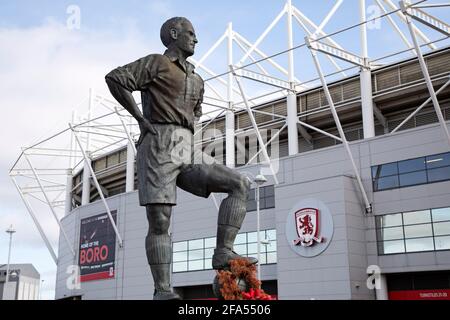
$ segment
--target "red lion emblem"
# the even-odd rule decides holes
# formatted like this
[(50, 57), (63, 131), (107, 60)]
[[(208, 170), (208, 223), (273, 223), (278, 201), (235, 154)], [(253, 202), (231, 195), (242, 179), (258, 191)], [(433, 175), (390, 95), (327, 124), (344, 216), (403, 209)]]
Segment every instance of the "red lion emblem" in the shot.
[(296, 231), (299, 238), (293, 241), (295, 245), (300, 245), (308, 247), (314, 244), (315, 242), (320, 243), (325, 239), (319, 236), (319, 210), (311, 208), (305, 208), (295, 212)]

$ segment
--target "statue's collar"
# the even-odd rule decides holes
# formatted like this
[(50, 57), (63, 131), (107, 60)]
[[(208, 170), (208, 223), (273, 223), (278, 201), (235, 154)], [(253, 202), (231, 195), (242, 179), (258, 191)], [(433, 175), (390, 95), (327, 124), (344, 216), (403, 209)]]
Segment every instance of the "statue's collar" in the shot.
[[(178, 62), (178, 64), (185, 72), (189, 72), (193, 73), (195, 68), (195, 67), (193, 64), (186, 60), (186, 65), (183, 64), (180, 59), (178, 55), (172, 51), (166, 50), (164, 53), (164, 55), (168, 57), (172, 62)], [(186, 69), (187, 67), (187, 71)]]

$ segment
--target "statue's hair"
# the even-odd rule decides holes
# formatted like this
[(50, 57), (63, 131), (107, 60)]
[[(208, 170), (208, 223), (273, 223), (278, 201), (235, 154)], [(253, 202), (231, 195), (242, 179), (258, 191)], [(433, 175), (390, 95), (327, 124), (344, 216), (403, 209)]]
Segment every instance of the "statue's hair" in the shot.
[(190, 21), (186, 18), (182, 17), (173, 17), (165, 22), (162, 26), (161, 28), (160, 35), (161, 40), (165, 47), (169, 47), (173, 40), (170, 33), (171, 29), (175, 29), (179, 31), (180, 31), (181, 24), (184, 22), (188, 22)]

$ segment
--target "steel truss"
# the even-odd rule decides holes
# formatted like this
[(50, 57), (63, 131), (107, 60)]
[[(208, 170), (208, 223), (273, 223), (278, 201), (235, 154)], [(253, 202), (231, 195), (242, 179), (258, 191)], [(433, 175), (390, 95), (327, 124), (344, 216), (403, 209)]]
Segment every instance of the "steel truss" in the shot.
[[(367, 213), (372, 212), (371, 204), (340, 122), (337, 110), (346, 104), (335, 105), (326, 80), (339, 74), (346, 76), (347, 72), (359, 70), (361, 81), (361, 99), (355, 102), (361, 103), (365, 139), (374, 136), (374, 115), (386, 128), (386, 120), (381, 111), (373, 103), (371, 84), (371, 72), (379, 66), (383, 58), (370, 58), (367, 49), (367, 23), (385, 18), (405, 46), (405, 50), (392, 54), (387, 57), (408, 53), (415, 54), (420, 64), (430, 97), (391, 132), (397, 131), (426, 105), (432, 102), (444, 134), (450, 144), (450, 136), (436, 96), (450, 85), (450, 79), (435, 92), (422, 52), (424, 45), (434, 51), (440, 41), (449, 37), (449, 25), (425, 11), (429, 8), (437, 7), (448, 8), (449, 4), (428, 4), (424, 1), (411, 2), (401, 1), (398, 7), (390, 0), (371, 0), (380, 8), (382, 15), (367, 21), (366, 14), (366, 0), (359, 0), (360, 23), (329, 34), (324, 31), (327, 25), (338, 13), (344, 0), (336, 0), (322, 21), (316, 23), (294, 5), (291, 0), (287, 0), (281, 11), (254, 42), (247, 39), (229, 23), (225, 31), (207, 52), (198, 60), (190, 59), (201, 73), (209, 77), (205, 80), (204, 115), (195, 135), (197, 145), (205, 143), (200, 134), (219, 118), (225, 117), (225, 132), (215, 135), (216, 140), (225, 139), (226, 166), (235, 167), (234, 149), (236, 137), (250, 132), (256, 136), (260, 146), (259, 150), (247, 161), (246, 166), (251, 165), (262, 153), (264, 162), (269, 165), (274, 181), (279, 183), (267, 150), (284, 130), (288, 132), (289, 155), (298, 154), (298, 134), (311, 143), (312, 139), (308, 129), (342, 142), (355, 175)], [(93, 160), (121, 147), (127, 147), (126, 170), (126, 192), (134, 191), (134, 164), (136, 153), (135, 142), (139, 132), (137, 122), (112, 99), (98, 94), (91, 89), (87, 98), (83, 101), (88, 103), (87, 113), (82, 117), (72, 116), (72, 120), (65, 129), (23, 150), (10, 171), (11, 178), (53, 259), (57, 263), (58, 259), (46, 231), (41, 224), (33, 204), (48, 206), (70, 251), (74, 256), (76, 251), (60, 221), (61, 216), (69, 214), (72, 209), (73, 192), (82, 185), (81, 205), (89, 204), (91, 181), (95, 186), (116, 234), (120, 248), (123, 241), (105, 198), (105, 189), (100, 183), (93, 167)], [(297, 93), (316, 85), (324, 92), (329, 106), (297, 113)], [(307, 48), (311, 54), (319, 78), (309, 80), (296, 78), (295, 70), (295, 58), (300, 48)], [(270, 54), (261, 49), (261, 44), (282, 20), (286, 20), (286, 51)], [(313, 126), (302, 120), (306, 116), (327, 110), (332, 113), (339, 135), (335, 135)], [(359, 27), (361, 52), (354, 53), (336, 40), (336, 35)], [(270, 115), (276, 118), (270, 125), (280, 127), (279, 131), (268, 141), (263, 140), (259, 129), (267, 125), (258, 125), (255, 118), (257, 114)], [(286, 116), (259, 110), (254, 107), (277, 99), (287, 99)], [(222, 67), (225, 72), (220, 73), (207, 66), (207, 61), (213, 53), (225, 46), (227, 58)], [(235, 115), (243, 111), (247, 113), (251, 122), (251, 130), (236, 130)], [(323, 53), (337, 71), (324, 75), (317, 52)], [(254, 96), (244, 91), (244, 80), (265, 91)], [(424, 26), (438, 32), (445, 37), (435, 41), (430, 40), (423, 31)], [(294, 32), (299, 32), (305, 37), (305, 42), (294, 47)], [(83, 179), (74, 186), (74, 173), (83, 169)], [(212, 200), (218, 210), (218, 200), (212, 195)], [(402, 29), (405, 25), (409, 33), (409, 38)], [(280, 56), (284, 56), (284, 63), (280, 63)], [(338, 62), (351, 66), (341, 66)]]

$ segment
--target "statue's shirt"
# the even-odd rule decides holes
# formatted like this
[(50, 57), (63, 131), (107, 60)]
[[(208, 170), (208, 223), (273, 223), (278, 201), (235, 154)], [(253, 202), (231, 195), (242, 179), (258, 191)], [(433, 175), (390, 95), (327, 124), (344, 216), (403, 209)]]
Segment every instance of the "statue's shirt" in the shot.
[(116, 68), (105, 77), (116, 82), (131, 92), (136, 91), (141, 91), (142, 103), (142, 108), (144, 117), (153, 123), (167, 124), (167, 123), (179, 125), (194, 131), (194, 117), (200, 117), (202, 113), (201, 106), (204, 90), (204, 84), (202, 78), (194, 72), (194, 66), (190, 63), (186, 61), (186, 65), (181, 64), (177, 57), (172, 56), (166, 51), (164, 55), (158, 54), (152, 54), (124, 66)]

